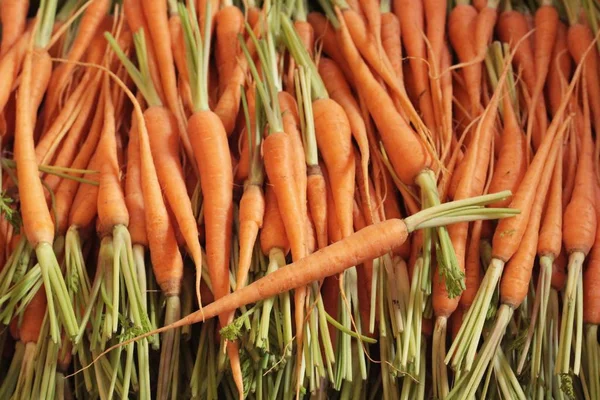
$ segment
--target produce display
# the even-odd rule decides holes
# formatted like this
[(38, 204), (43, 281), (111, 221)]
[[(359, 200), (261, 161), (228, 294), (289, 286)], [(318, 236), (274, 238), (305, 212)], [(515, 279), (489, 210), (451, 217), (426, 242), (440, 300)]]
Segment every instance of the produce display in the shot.
[(0, 399), (336, 399), (353, 400), (482, 399), (600, 399), (600, 2), (589, 0), (0, 0)]

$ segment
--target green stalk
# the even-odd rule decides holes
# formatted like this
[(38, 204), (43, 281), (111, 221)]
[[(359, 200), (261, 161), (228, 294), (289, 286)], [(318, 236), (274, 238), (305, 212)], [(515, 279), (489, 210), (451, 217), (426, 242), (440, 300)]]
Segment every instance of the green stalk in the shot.
[(561, 325), (561, 334), (559, 340), (559, 347), (555, 370), (555, 374), (569, 374), (571, 367), (571, 352), (573, 341), (573, 330), (575, 324), (575, 336), (574, 353), (575, 357), (572, 370), (574, 375), (578, 375), (580, 370), (583, 329), (582, 305), (582, 271), (585, 255), (581, 252), (575, 251), (569, 256), (568, 275), (563, 300), (563, 309)]
[(498, 311), (494, 326), (477, 356), (473, 369), (464, 375), (457, 381), (447, 397), (448, 400), (459, 398), (473, 398), (481, 380), (485, 372), (496, 352), (507, 327), (512, 317), (514, 310), (510, 306), (503, 304)]
[(588, 325), (586, 328), (586, 344), (585, 353), (587, 360), (587, 368), (586, 375), (588, 382), (590, 397), (594, 399), (599, 398), (600, 394), (600, 349), (597, 338), (598, 330), (598, 325)]
[[(174, 375), (174, 368), (179, 362), (179, 355), (178, 348), (180, 333), (180, 329), (166, 331), (163, 335), (160, 364), (159, 369), (157, 396), (160, 398), (168, 398), (168, 394), (172, 385), (176, 385), (179, 377)], [(166, 307), (165, 326), (175, 321), (179, 320), (181, 312), (180, 307), (180, 301), (179, 296), (168, 296)]]
[(3, 378), (3, 382), (0, 388), (0, 398), (7, 399), (11, 397), (15, 390), (20, 374), (21, 367), (24, 358), (26, 345), (20, 341), (15, 344), (15, 350), (8, 370)]

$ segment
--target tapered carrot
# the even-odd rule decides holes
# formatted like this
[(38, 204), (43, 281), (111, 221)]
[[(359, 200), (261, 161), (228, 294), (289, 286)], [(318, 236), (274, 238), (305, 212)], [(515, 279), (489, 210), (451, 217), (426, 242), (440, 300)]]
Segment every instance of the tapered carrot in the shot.
[[(53, 9), (49, 7), (41, 10), (38, 14), (41, 22), (37, 25), (35, 43), (30, 42), (28, 52), (25, 57), (17, 97), (16, 126), (14, 149), (14, 158), (17, 165), (17, 176), (20, 184), (19, 191), (24, 232), (30, 244), (35, 250), (41, 268), (48, 304), (50, 323), (50, 333), (53, 341), (57, 344), (60, 339), (56, 310), (62, 323), (68, 335), (74, 339), (78, 329), (72, 305), (67, 293), (66, 285), (52, 247), (54, 240), (54, 225), (45, 199), (44, 190), (39, 176), (34, 147), (34, 128), (37, 118), (37, 109), (45, 91), (52, 68), (52, 62), (47, 51), (43, 49), (48, 41), (49, 24), (53, 22)], [(35, 61), (36, 74), (32, 69)], [(56, 302), (59, 310), (54, 309)]]
[(29, 8), (29, 0), (9, 0), (0, 3), (0, 21), (2, 25), (2, 39), (0, 45), (0, 56), (4, 56), (7, 52), (18, 40), (25, 30), (27, 19), (27, 15)]
[[(352, 134), (358, 145), (361, 155), (361, 165), (363, 177), (368, 178), (368, 167), (370, 158), (368, 140), (366, 130), (365, 123), (361, 115), (359, 106), (352, 94), (350, 88), (338, 66), (333, 61), (323, 57), (319, 62), (319, 73), (324, 83), (329, 96), (341, 106), (345, 112), (349, 122)], [(366, 202), (371, 202), (368, 198)]]
[[(526, 343), (522, 351), (517, 371), (520, 373), (524, 365), (530, 343), (533, 338), (534, 344), (531, 367), (532, 376), (539, 376), (542, 366), (542, 349), (547, 321), (548, 299), (552, 285), (554, 266), (562, 248), (562, 217), (563, 212), (562, 195), (562, 173), (563, 167), (562, 163), (563, 149), (559, 149), (556, 163), (551, 181), (538, 239), (537, 252), (540, 261), (540, 269), (536, 293), (537, 293)], [(536, 329), (536, 335), (533, 337)]]
[(555, 43), (553, 50), (545, 88), (545, 92), (550, 112), (555, 113), (558, 109), (562, 99), (563, 89), (567, 87), (567, 83), (570, 78), (572, 70), (572, 59), (568, 51), (567, 32), (567, 27), (562, 21), (558, 21), (558, 24)]
[[(498, 158), (494, 166), (494, 170), (490, 187), (490, 192), (493, 193), (502, 190), (508, 190), (515, 191), (518, 187), (524, 175), (527, 168), (526, 162), (527, 160), (526, 154), (528, 146), (513, 107), (508, 90), (505, 90), (502, 101), (503, 107), (503, 123), (502, 144)], [(495, 207), (504, 207), (509, 204), (506, 202), (503, 204), (496, 204)]]
[[(564, 297), (568, 305), (563, 312), (561, 324), (561, 335), (555, 372), (568, 373), (570, 367), (573, 321), (575, 321), (575, 342), (573, 372), (578, 375), (581, 361), (582, 335), (582, 317), (580, 312), (582, 305), (581, 293), (582, 287), (582, 264), (594, 243), (597, 223), (596, 216), (596, 186), (594, 181), (595, 171), (590, 110), (587, 96), (588, 90), (583, 91), (584, 121), (584, 129), (578, 134), (580, 143), (578, 155), (577, 172), (575, 178), (575, 186), (570, 200), (564, 211), (563, 220), (563, 243), (569, 256), (568, 275)], [(583, 80), (585, 87), (587, 73)], [(574, 319), (576, 313), (578, 318)]]
[[(425, 62), (427, 59), (427, 52), (423, 35), (425, 28), (424, 16), (425, 18), (424, 5), (420, 1), (404, 0), (395, 0), (393, 4), (393, 11), (398, 18), (402, 27), (402, 41), (405, 47), (413, 75), (415, 87), (419, 97), (419, 109), (423, 115), (424, 122), (430, 130), (434, 130), (436, 127), (430, 87), (429, 87), (427, 66)], [(443, 11), (439, 8), (437, 16)], [(445, 15), (445, 6), (443, 12)]]
[(175, 72), (168, 21), (167, 10), (167, 2), (161, 1), (153, 1), (141, 0), (141, 4), (143, 12), (148, 28), (148, 32), (152, 39), (151, 42), (155, 52), (163, 90), (164, 90), (166, 103), (173, 114), (177, 116), (179, 112), (177, 90)]
[(236, 280), (236, 291), (246, 285), (246, 283), (251, 264), (253, 251), (259, 230), (263, 225), (263, 220), (265, 213), (265, 200), (262, 187), (264, 179), (263, 167), (260, 158), (260, 149), (262, 133), (264, 129), (264, 125), (262, 121), (262, 110), (259, 108), (255, 108), (254, 126), (250, 117), (250, 108), (244, 99), (245, 110), (246, 128), (248, 132), (249, 151), (249, 168), (250, 172), (244, 186), (244, 192), (241, 198), (239, 208), (239, 242), (240, 250)]
[(401, 32), (401, 27), (397, 16), (389, 11), (382, 14), (381, 35), (382, 46), (385, 51), (398, 80), (399, 83), (402, 87), (404, 84), (402, 64), (403, 54), (402, 55)]
[[(536, 30), (534, 38), (535, 42), (534, 46), (535, 68), (535, 83), (531, 97), (528, 115), (534, 115), (537, 108), (539, 97), (542, 93), (550, 65), (558, 28), (559, 17), (558, 12), (551, 2), (543, 2), (542, 6), (535, 12), (535, 24)], [(527, 125), (527, 137), (532, 138), (533, 118), (529, 118)], [(546, 125), (542, 125), (538, 128), (544, 129)]]
[[(206, 24), (202, 28), (204, 34), (203, 43), (195, 40), (200, 38), (200, 27), (194, 23), (190, 16), (195, 14), (193, 6), (190, 12), (180, 4), (179, 11), (185, 30), (186, 47), (198, 51), (199, 61), (194, 63), (188, 56), (188, 66), (190, 77), (194, 76), (198, 83), (193, 94), (194, 102), (193, 114), (188, 121), (188, 135), (190, 139), (195, 161), (199, 172), (203, 198), (207, 262), (214, 296), (217, 300), (230, 292), (229, 273), (229, 263), (231, 244), (233, 209), (233, 176), (231, 156), (227, 139), (227, 132), (218, 114), (209, 109), (208, 94), (208, 69), (210, 53), (210, 37), (212, 18), (206, 18)], [(227, 341), (227, 348), (235, 384), (241, 397), (244, 392), (238, 348), (235, 342)], [(219, 319), (222, 328), (233, 320), (233, 312), (220, 314)], [(210, 14), (210, 3), (207, 2), (208, 14)]]
[[(475, 28), (477, 13), (472, 5), (460, 3), (449, 12), (448, 21), (448, 34), (450, 42), (462, 63), (470, 63), (476, 56), (476, 52), (469, 32), (473, 32)], [(469, 95), (470, 103), (470, 111), (473, 116), (479, 115), (481, 100), (481, 77), (482, 75), (480, 62), (464, 66), (462, 71), (466, 89)]]
[[(124, 342), (107, 349), (98, 358), (115, 349), (142, 338), (211, 318), (220, 314), (230, 312), (244, 305), (257, 302), (325, 278), (338, 274), (351, 267), (393, 251), (401, 246), (409, 233), (426, 226), (434, 226), (443, 223), (478, 219), (482, 217), (486, 219), (491, 216), (473, 215), (464, 212), (467, 208), (484, 205), (508, 194), (506, 193), (492, 195), (488, 195), (462, 201), (435, 206), (402, 220), (392, 219), (368, 226), (344, 239), (305, 257), (260, 279), (241, 289), (221, 298), (174, 323)], [(505, 214), (501, 212), (494, 217), (514, 216), (514, 212)], [(268, 138), (277, 136), (273, 133)], [(452, 209), (454, 213), (447, 214)]]
[(145, 218), (145, 208), (141, 177), (141, 166), (139, 136), (139, 130), (134, 116), (132, 118), (132, 124), (130, 132), (127, 153), (127, 166), (125, 186), (125, 200), (130, 217), (128, 226), (132, 242), (134, 246), (134, 252), (136, 245), (148, 246), (148, 237)]

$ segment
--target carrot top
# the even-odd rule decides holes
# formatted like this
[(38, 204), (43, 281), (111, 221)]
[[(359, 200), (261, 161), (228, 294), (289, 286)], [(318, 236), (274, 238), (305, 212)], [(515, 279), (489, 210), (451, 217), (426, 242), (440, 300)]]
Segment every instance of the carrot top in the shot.
[[(209, 110), (209, 98), (208, 77), (210, 58), (211, 30), (212, 21), (211, 18), (206, 18), (202, 33), (198, 21), (195, 17), (196, 13), (194, 2), (188, 2), (189, 10), (183, 3), (178, 3), (178, 7), (183, 33), (186, 51), (186, 59), (188, 67), (193, 107), (195, 112), (205, 110)], [(206, 1), (206, 11), (205, 15), (210, 15), (211, 7), (211, 1)]]

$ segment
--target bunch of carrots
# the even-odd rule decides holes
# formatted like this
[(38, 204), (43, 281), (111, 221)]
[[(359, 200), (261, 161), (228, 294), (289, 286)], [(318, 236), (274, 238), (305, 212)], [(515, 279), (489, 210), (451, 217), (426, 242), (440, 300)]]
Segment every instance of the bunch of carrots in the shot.
[(0, 377), (0, 399), (136, 398), (141, 399), (260, 399), (327, 398), (354, 399), (600, 399), (600, 5), (593, 0), (245, 0), (0, 0)]

